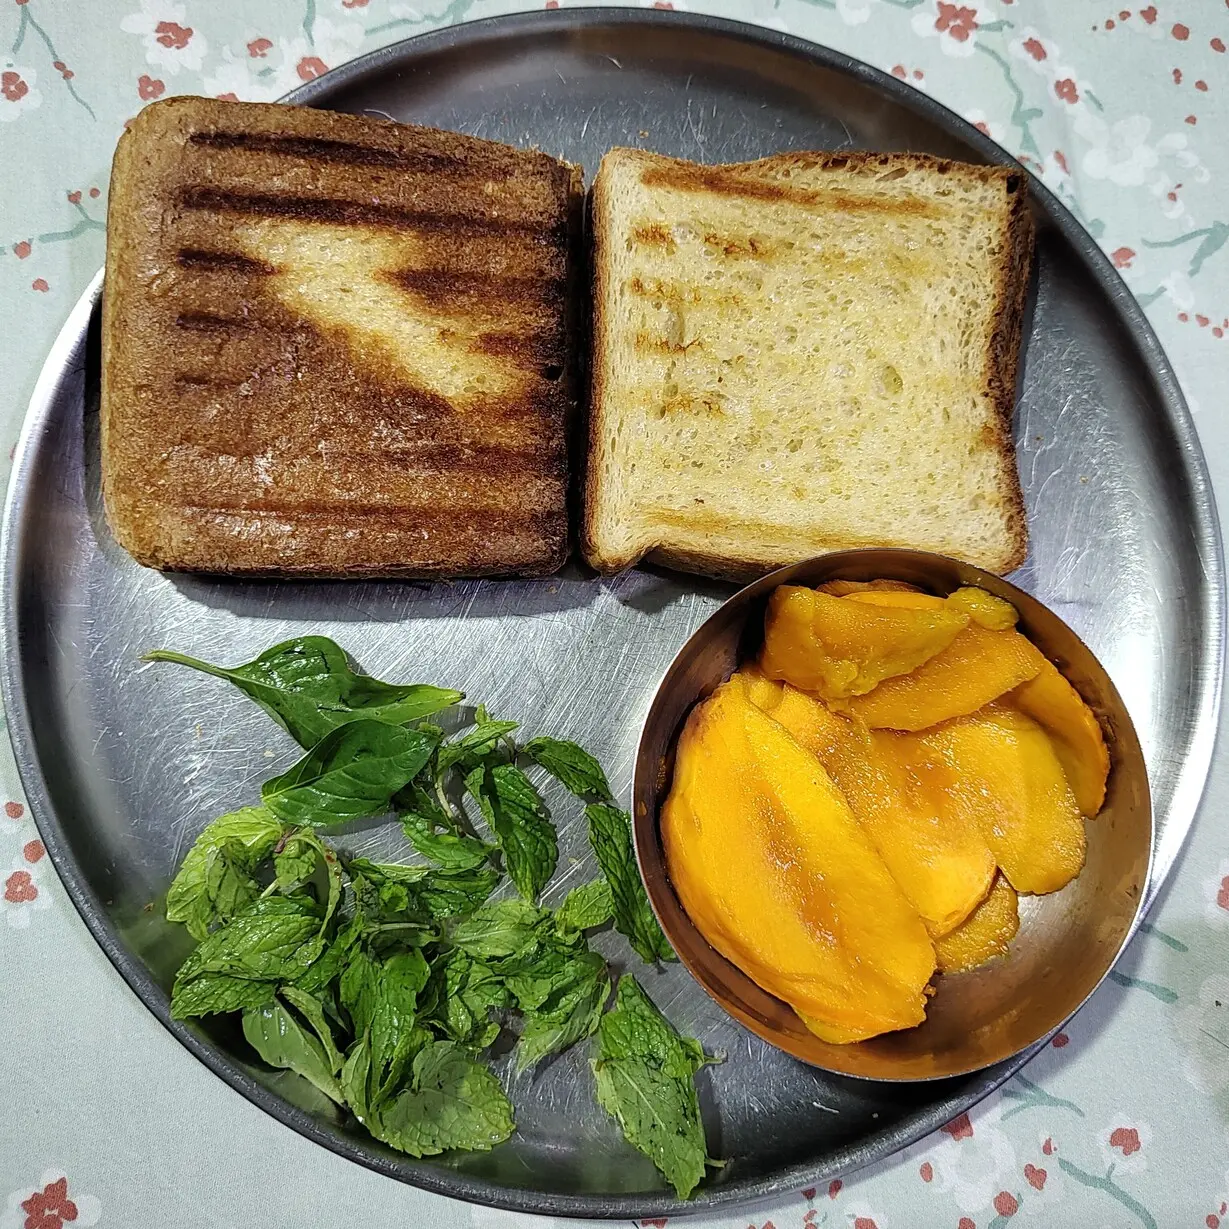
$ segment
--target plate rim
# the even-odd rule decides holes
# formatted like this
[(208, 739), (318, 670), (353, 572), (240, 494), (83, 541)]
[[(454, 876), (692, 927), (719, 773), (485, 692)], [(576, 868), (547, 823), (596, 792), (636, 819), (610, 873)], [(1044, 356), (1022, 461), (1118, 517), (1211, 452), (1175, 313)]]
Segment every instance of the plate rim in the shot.
[[(1049, 1036), (1014, 1058), (960, 1082), (978, 1082), (907, 1116), (903, 1142), (882, 1131), (840, 1148), (828, 1161), (796, 1162), (758, 1181), (703, 1188), (688, 1202), (662, 1192), (622, 1195), (586, 1195), (508, 1187), (460, 1172), (398, 1156), (385, 1157), (349, 1135), (329, 1131), (317, 1119), (267, 1088), (185, 1023), (170, 1019), (168, 999), (139, 958), (124, 946), (80, 868), (56, 816), (37, 754), (20, 662), (20, 604), (16, 599), (21, 520), (41, 435), (48, 429), (71, 354), (84, 342), (101, 296), (101, 270), (74, 305), (47, 355), (30, 400), (14, 456), (0, 535), (0, 581), (3, 585), (3, 659), (0, 663), (0, 691), (18, 773), (33, 817), (60, 880), (94, 940), (147, 1009), (203, 1065), (256, 1106), (307, 1139), (369, 1169), (431, 1193), (518, 1212), (598, 1219), (693, 1215), (745, 1206), (817, 1185), (893, 1155), (991, 1094), (1048, 1044)], [(1207, 785), (1218, 727), (1225, 657), (1225, 578), (1222, 539), (1214, 492), (1199, 438), (1176, 375), (1144, 311), (1099, 245), (1064, 205), (1030, 170), (947, 106), (885, 72), (840, 51), (802, 37), (722, 17), (678, 11), (605, 6), (502, 14), (425, 31), (363, 54), (286, 95), (281, 102), (323, 107), (338, 93), (409, 60), (506, 36), (551, 35), (595, 27), (645, 25), (663, 35), (673, 28), (710, 33), (787, 54), (858, 81), (960, 138), (989, 162), (1025, 170), (1039, 208), (1077, 252), (1128, 333), (1167, 410), (1196, 513), (1191, 532), (1207, 581), (1200, 621), (1207, 632), (1211, 669), (1193, 720), (1188, 750), (1170, 801), (1170, 813), (1191, 816), (1161, 857), (1154, 838), (1154, 865), (1138, 916), (1142, 920), (1169, 876), (1195, 822)]]

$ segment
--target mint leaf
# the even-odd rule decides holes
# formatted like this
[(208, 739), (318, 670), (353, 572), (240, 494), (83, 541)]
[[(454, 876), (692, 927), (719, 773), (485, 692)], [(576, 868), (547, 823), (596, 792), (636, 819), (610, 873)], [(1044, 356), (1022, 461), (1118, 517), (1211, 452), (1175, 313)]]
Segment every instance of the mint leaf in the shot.
[(450, 1038), (475, 1049), (480, 1049), (491, 1043), (499, 1031), (498, 1023), (491, 1021), (489, 1014), (492, 1009), (511, 1006), (512, 997), (500, 978), (483, 962), (472, 957), (465, 951), (458, 949), (449, 953), (442, 966), (443, 982), (440, 1004), (442, 1016), (439, 1022)]
[(631, 975), (624, 975), (618, 984), (616, 1007), (602, 1018), (598, 1031), (597, 1057), (592, 1062), (599, 1104), (615, 1117), (628, 1141), (650, 1158), (682, 1198), (687, 1198), (704, 1176), (706, 1166), (719, 1163), (709, 1160), (693, 1075), (706, 1060), (697, 1042), (679, 1037)]
[(573, 794), (587, 801), (613, 802), (613, 797), (603, 770), (595, 757), (574, 742), (538, 736), (520, 749), (535, 762), (558, 779)]
[[(516, 1063), (518, 1072), (592, 1034), (598, 1026), (605, 1003), (609, 995), (610, 983), (605, 961), (595, 952), (582, 952), (575, 955), (555, 973), (549, 986), (538, 984), (534, 987), (537, 1002), (531, 1007), (525, 1006), (524, 1022), (516, 1053)], [(510, 988), (516, 983), (510, 978)]]
[(177, 663), (229, 681), (258, 703), (306, 749), (312, 747), (333, 728), (359, 718), (372, 718), (397, 725), (413, 722), (459, 702), (464, 697), (461, 692), (418, 684), (391, 685), (353, 671), (341, 647), (323, 636), (305, 636), (286, 641), (267, 650), (253, 661), (228, 670), (172, 651), (158, 650), (147, 655), (147, 660)]
[(244, 1011), (242, 1022), (244, 1037), (266, 1063), (276, 1068), (288, 1068), (307, 1079), (335, 1102), (342, 1103), (344, 1098), (321, 1040), (301, 1024), (280, 1000), (274, 999), (271, 1003)]
[(451, 935), (454, 946), (476, 957), (489, 958), (507, 957), (518, 953), (534, 940), (536, 933), (550, 915), (522, 899), (516, 898), (482, 906), (455, 928)]
[(275, 896), (259, 898), (224, 926), (210, 934), (186, 959), (177, 976), (177, 986), (204, 973), (219, 973), (252, 980), (289, 981), (302, 974), (320, 952), (316, 943), (321, 925), (321, 912), (315, 902), (305, 895)]
[(457, 871), (472, 870), (486, 863), (496, 847), (465, 834), (457, 832), (450, 827), (438, 832), (431, 816), (420, 809), (404, 811), (401, 818), (403, 832), (417, 851), (446, 870)]
[(605, 924), (613, 918), (614, 904), (609, 882), (602, 876), (590, 882), (572, 889), (556, 911), (555, 916), (556, 927), (560, 932), (585, 931)]
[(467, 733), (440, 746), (437, 762), (437, 776), (441, 778), (455, 766), (464, 776), (479, 765), (484, 764), (498, 752), (506, 758), (511, 756), (511, 749), (504, 744), (504, 740), (518, 728), (518, 723), (510, 721), (491, 721), (485, 717), (485, 708), (480, 706), (476, 725)]
[[(471, 913), (488, 898), (498, 883), (500, 876), (492, 867), (453, 872), (403, 864), (379, 864), (357, 857), (350, 862), (351, 870), (381, 886), (390, 883), (403, 885), (405, 889), (404, 901), (399, 911), (438, 921)], [(392, 900), (382, 894), (383, 901)]]
[(630, 940), (633, 949), (648, 963), (675, 959), (675, 955), (651, 910), (638, 869), (632, 844), (630, 817), (624, 812), (605, 804), (589, 804), (585, 809), (590, 839), (600, 867), (611, 888), (615, 927)]
[(177, 1019), (231, 1012), (247, 1008), (258, 1007), (272, 1001), (276, 989), (272, 983), (214, 973), (206, 973), (185, 982), (176, 981), (170, 1005), (172, 1018)]
[(340, 997), (352, 1020), (355, 1033), (368, 1036), (370, 1050), (371, 1086), (382, 1092), (398, 1083), (415, 1045), (418, 994), (425, 987), (430, 976), (430, 969), (419, 950), (398, 952), (383, 959), (375, 958), (363, 948), (354, 950), (340, 981)]
[(392, 796), (404, 787), (428, 761), (436, 745), (436, 735), (431, 731), (413, 730), (359, 717), (329, 732), (292, 768), (262, 785), (262, 801), (271, 812), (288, 824), (315, 826), (333, 824), (388, 811)]
[(280, 988), (278, 993), (282, 999), (305, 1019), (321, 1043), (331, 1073), (336, 1076), (342, 1068), (342, 1057), (337, 1049), (332, 1030), (325, 1016), (323, 1003), (319, 999), (297, 987), (292, 985), (287, 985)]
[(412, 1085), (380, 1109), (381, 1139), (417, 1158), (453, 1149), (485, 1151), (508, 1138), (515, 1127), (512, 1108), (498, 1081), (486, 1066), (474, 1060), (463, 1048), (451, 1041), (437, 1041), (420, 1049), (413, 1062)]
[(478, 766), (465, 779), (466, 788), (478, 803), (484, 818), (499, 841), (508, 874), (524, 899), (534, 901), (554, 872), (557, 860), (557, 840), (555, 830), (542, 800), (524, 772), (511, 764), (499, 764), (491, 768)]
[(168, 891), (165, 913), (169, 921), (183, 923), (197, 941), (205, 939), (210, 924), (215, 920), (225, 920), (247, 902), (238, 903), (236, 908), (227, 908), (240, 900), (231, 879), (247, 874), (269, 855), (281, 835), (281, 823), (265, 807), (246, 807), (216, 819), (203, 830), (186, 856)]

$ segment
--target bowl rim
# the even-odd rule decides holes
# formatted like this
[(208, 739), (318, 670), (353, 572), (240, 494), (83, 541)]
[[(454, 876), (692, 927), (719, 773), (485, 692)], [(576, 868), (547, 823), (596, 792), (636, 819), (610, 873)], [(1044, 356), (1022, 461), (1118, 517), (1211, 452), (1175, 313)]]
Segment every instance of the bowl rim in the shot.
[[(637, 865), (652, 911), (666, 936), (675, 947), (678, 960), (709, 998), (733, 1021), (794, 1060), (839, 1077), (881, 1084), (919, 1084), (964, 1077), (1011, 1063), (1036, 1051), (1058, 1033), (1090, 1000), (1116, 966), (1143, 921), (1151, 898), (1156, 854), (1156, 819), (1147, 764), (1131, 714), (1110, 674), (1087, 643), (1047, 603), (1003, 577), (962, 560), (936, 552), (902, 547), (860, 547), (826, 552), (781, 566), (749, 582), (729, 597), (701, 623), (678, 650), (658, 684), (643, 721), (637, 742), (632, 797), (632, 839)], [(869, 1073), (828, 1066), (790, 1048), (718, 996), (674, 943), (671, 926), (656, 898), (661, 891), (673, 892), (667, 875), (651, 874), (646, 866), (648, 846), (659, 844), (660, 808), (669, 790), (660, 785), (655, 813), (648, 814), (642, 803), (647, 765), (646, 742), (660, 703), (681, 664), (706, 640), (714, 623), (728, 618), (731, 607), (754, 605), (780, 587), (821, 566), (865, 572), (865, 579), (894, 579), (888, 559), (953, 570), (962, 585), (979, 587), (1018, 606), (1033, 604), (1058, 623), (1098, 669), (1105, 682), (1107, 704), (1092, 708), (1112, 707), (1126, 722), (1115, 726), (1115, 741), (1134, 762), (1132, 776), (1144, 791), (1139, 811), (1147, 827), (1146, 859), (1131, 918), (1115, 950), (1079, 1002), (1054, 1025), (1009, 1052), (968, 1066), (934, 1073), (890, 1075)], [(694, 923), (690, 923), (707, 951), (763, 993), (772, 995), (709, 944)], [(687, 718), (711, 690), (690, 703), (669, 738), (671, 756)], [(862, 579), (835, 574), (827, 579)], [(812, 587), (824, 581), (796, 581)], [(675, 895), (680, 915), (687, 914)]]

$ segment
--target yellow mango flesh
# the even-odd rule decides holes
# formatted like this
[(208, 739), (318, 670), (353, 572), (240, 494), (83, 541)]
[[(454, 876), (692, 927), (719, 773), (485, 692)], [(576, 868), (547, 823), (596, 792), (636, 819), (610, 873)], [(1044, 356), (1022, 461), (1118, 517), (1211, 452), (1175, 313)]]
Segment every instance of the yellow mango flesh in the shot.
[(916, 731), (972, 713), (1038, 674), (1046, 660), (1039, 650), (1021, 634), (1012, 630), (994, 631), (970, 622), (947, 647), (906, 675), (885, 679), (868, 694), (853, 695), (840, 706), (872, 728)]
[(1041, 724), (1051, 736), (1055, 749), (1082, 815), (1093, 818), (1103, 806), (1109, 769), (1109, 755), (1098, 720), (1073, 686), (1052, 663), (1047, 661), (1037, 675), (1011, 692), (1005, 701)]
[(848, 599), (859, 603), (887, 608), (926, 610), (941, 610), (947, 608), (946, 600), (937, 596), (914, 591), (865, 591), (849, 594)]
[(865, 694), (886, 679), (908, 673), (951, 645), (969, 623), (966, 614), (945, 608), (930, 610), (881, 608), (797, 586), (783, 586), (774, 591), (768, 605), (760, 666), (766, 675), (830, 699)]
[(963, 922), (985, 897), (996, 870), (995, 860), (978, 826), (970, 817), (944, 807), (950, 772), (934, 755), (922, 755), (915, 741), (889, 733), (873, 731), (829, 711), (822, 702), (794, 688), (749, 671), (744, 673), (750, 700), (785, 727), (801, 746), (816, 756), (840, 790), (899, 886), (933, 935), (945, 934)]
[(961, 587), (948, 596), (947, 602), (967, 612), (971, 619), (982, 626), (992, 630), (1006, 630), (1014, 627), (1018, 620), (1018, 612), (1011, 603), (977, 587)]
[(1008, 946), (1018, 931), (1019, 921), (1017, 893), (1003, 876), (999, 874), (986, 898), (962, 924), (950, 933), (936, 940), (935, 944), (939, 970), (945, 973), (955, 973), (975, 969), (992, 959), (1006, 954)]
[(915, 1025), (924, 1018), (925, 988), (936, 967), (933, 947), (925, 929), (841, 795), (814, 756), (749, 700), (744, 681), (737, 675), (693, 711), (679, 740), (672, 788), (661, 814), (661, 833), (671, 881), (686, 912), (708, 942), (766, 990), (789, 1003), (820, 1038), (840, 1044)]
[(1085, 853), (1085, 835), (1081, 813), (1049, 737), (1034, 720), (1009, 708), (996, 706), (955, 721), (922, 735), (920, 741), (937, 754), (953, 773), (947, 801), (956, 812), (974, 819), (1003, 873), (1017, 892), (1042, 894), (1059, 890), (1082, 869)]
[(820, 584), (816, 587), (818, 591), (839, 597), (867, 591), (885, 591), (920, 592), (915, 587), (905, 582), (887, 579), (867, 581), (857, 581), (838, 579)]

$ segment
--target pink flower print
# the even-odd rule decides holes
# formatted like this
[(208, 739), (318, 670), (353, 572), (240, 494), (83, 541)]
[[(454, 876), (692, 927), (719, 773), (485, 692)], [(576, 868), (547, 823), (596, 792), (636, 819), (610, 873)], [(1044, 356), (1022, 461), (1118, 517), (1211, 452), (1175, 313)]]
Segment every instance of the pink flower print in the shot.
[(19, 73), (9, 70), (0, 74), (0, 94), (10, 102), (18, 102), (29, 93), (29, 86)]
[(61, 1171), (51, 1170), (42, 1175), (35, 1186), (12, 1192), (0, 1214), (0, 1225), (5, 1229), (63, 1229), (70, 1225), (75, 1229), (84, 1229), (97, 1223), (101, 1214), (100, 1201), (92, 1195), (69, 1192), (68, 1180)]
[(978, 27), (976, 10), (940, 0), (937, 6), (938, 12), (934, 27), (941, 32), (945, 32), (958, 42), (965, 42)]
[(1004, 1190), (996, 1195), (993, 1201), (993, 1205), (999, 1216), (1006, 1218), (1014, 1216), (1019, 1209), (1019, 1201), (1010, 1193)]
[(78, 1220), (78, 1207), (67, 1196), (67, 1179), (63, 1177), (37, 1191), (21, 1204), (21, 1208), (28, 1213), (25, 1229), (62, 1229), (63, 1223)]
[(1172, 26), (1171, 33), (1174, 39), (1178, 41), (1188, 41), (1190, 34), (1189, 28), (1181, 23), (1177, 23)]
[(50, 288), (48, 283), (45, 279), (40, 277), (34, 280), (31, 284), (31, 289), (43, 293), (49, 292)]
[(1070, 78), (1064, 78), (1055, 82), (1055, 94), (1064, 101), (1073, 104), (1080, 99), (1075, 81)]
[(1124, 1157), (1139, 1151), (1141, 1146), (1138, 1131), (1134, 1128), (1118, 1127), (1111, 1132), (1109, 1142), (1111, 1147), (1120, 1149)]
[(1129, 247), (1121, 246), (1114, 251), (1111, 255), (1112, 262), (1116, 268), (1129, 268), (1136, 255), (1135, 251)]
[(247, 43), (248, 55), (252, 58), (267, 58), (267, 52), (274, 46), (270, 39), (263, 37), (259, 37)]
[(950, 1135), (953, 1140), (959, 1140), (973, 1137), (974, 1132), (967, 1113), (963, 1113), (939, 1129)]
[(22, 854), (27, 862), (34, 864), (38, 862), (45, 856), (46, 850), (41, 840), (37, 839), (29, 840), (23, 847)]
[(1030, 1186), (1035, 1190), (1040, 1191), (1044, 1188), (1048, 1175), (1046, 1170), (1029, 1163), (1024, 1166), (1023, 1175)]
[(151, 100), (159, 98), (165, 91), (165, 84), (162, 80), (152, 78), (144, 73), (138, 80), (138, 95), (143, 100)]
[(328, 66), (317, 56), (306, 56), (300, 59), (296, 67), (297, 74), (302, 81), (310, 81), (322, 75), (328, 71)]
[(6, 901), (15, 904), (31, 902), (38, 898), (39, 893), (29, 872), (25, 870), (18, 870), (11, 873), (5, 881), (3, 896)]
[[(9, 819), (16, 820), (21, 819), (24, 814), (24, 808), (22, 804), (14, 801), (7, 801), (4, 807), (5, 813)], [(23, 253), (18, 253), (20, 257)]]
[(1022, 46), (1029, 56), (1038, 62), (1045, 60), (1048, 54), (1044, 45), (1037, 37), (1031, 37), (1023, 41)]
[[(14, 244), (12, 249), (15, 255), (20, 259), (24, 259), (28, 257), (32, 249), (30, 240), (24, 240)], [(17, 804), (7, 804), (11, 806)]]
[(184, 27), (173, 21), (159, 21), (155, 28), (156, 41), (165, 47), (178, 50), (185, 48), (191, 39), (194, 32), (191, 27)]

